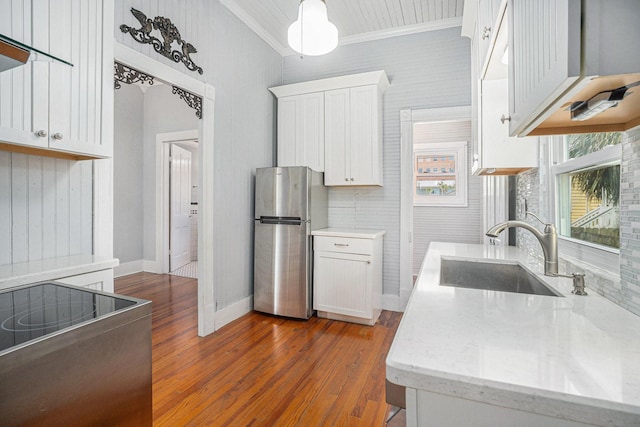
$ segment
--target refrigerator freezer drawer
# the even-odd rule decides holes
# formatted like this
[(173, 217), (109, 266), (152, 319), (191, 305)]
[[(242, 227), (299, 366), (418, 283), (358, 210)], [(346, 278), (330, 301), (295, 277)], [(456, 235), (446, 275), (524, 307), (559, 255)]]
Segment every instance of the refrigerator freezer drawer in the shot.
[(307, 319), (312, 315), (311, 273), (309, 266), (310, 246), (310, 239), (306, 222), (299, 225), (279, 224), (270, 224), (256, 221), (255, 227), (254, 282), (254, 309), (261, 312), (290, 317)]

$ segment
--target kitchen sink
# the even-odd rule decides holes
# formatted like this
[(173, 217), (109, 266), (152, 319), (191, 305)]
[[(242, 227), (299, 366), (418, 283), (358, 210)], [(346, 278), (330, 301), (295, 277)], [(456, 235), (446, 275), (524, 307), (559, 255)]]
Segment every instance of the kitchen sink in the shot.
[(510, 292), (552, 296), (562, 296), (550, 288), (536, 276), (518, 264), (512, 263), (500, 263), (441, 258), (441, 267), (440, 286), (446, 286), (468, 288), (506, 292)]

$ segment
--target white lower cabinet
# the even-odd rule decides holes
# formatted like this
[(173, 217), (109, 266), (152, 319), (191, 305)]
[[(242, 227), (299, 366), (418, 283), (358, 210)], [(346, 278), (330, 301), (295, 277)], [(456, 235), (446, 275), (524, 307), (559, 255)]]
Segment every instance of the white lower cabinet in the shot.
[(320, 317), (371, 325), (375, 324), (382, 309), (382, 256), (384, 231), (362, 230), (325, 229), (314, 231), (314, 267), (313, 271), (314, 297), (313, 306)]
[(520, 426), (525, 427), (594, 427), (594, 425), (564, 419), (491, 404), (412, 388), (406, 388), (406, 395), (407, 410), (406, 419), (406, 427), (423, 427), (464, 426), (473, 427), (477, 426), (506, 427)]
[(95, 290), (112, 293), (114, 292), (114, 278), (113, 269), (106, 269), (84, 274), (83, 274), (57, 279), (54, 280), (60, 283), (84, 287)]

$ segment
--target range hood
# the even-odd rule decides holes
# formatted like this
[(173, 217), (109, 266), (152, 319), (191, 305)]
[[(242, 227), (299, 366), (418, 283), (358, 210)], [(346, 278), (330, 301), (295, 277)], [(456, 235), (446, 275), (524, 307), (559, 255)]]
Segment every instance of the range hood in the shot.
[(55, 62), (63, 63), (68, 65), (73, 66), (70, 62), (64, 60), (13, 39), (1, 34), (0, 35), (0, 73), (25, 64), (30, 61), (35, 60)]

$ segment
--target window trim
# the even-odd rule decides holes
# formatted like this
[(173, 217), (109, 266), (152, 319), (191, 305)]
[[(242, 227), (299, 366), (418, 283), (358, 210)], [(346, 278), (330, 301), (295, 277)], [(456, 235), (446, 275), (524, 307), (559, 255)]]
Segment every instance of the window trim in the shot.
[[(458, 141), (454, 142), (447, 142), (416, 144), (413, 149), (413, 206), (423, 207), (427, 206), (450, 207), (468, 207), (468, 160), (467, 162), (468, 141)], [(446, 154), (455, 153), (456, 159), (456, 169), (455, 173), (456, 189), (456, 196), (448, 197), (432, 196), (417, 196), (415, 192), (417, 181), (415, 169), (418, 155), (424, 155), (425, 153), (434, 154), (439, 158)]]
[(551, 174), (555, 176), (561, 174), (589, 169), (593, 167), (597, 167), (604, 166), (608, 163), (615, 162), (620, 162), (622, 157), (622, 148), (621, 143), (617, 145), (606, 147), (599, 151), (587, 154), (578, 158), (568, 160), (563, 162), (559, 162), (551, 167)]
[[(622, 161), (622, 144), (606, 147), (601, 150), (577, 158), (564, 161), (564, 135), (548, 137), (549, 153), (549, 171), (548, 175), (549, 203), (553, 223), (559, 228), (559, 211), (560, 207), (556, 197), (559, 192), (557, 176), (561, 174), (588, 169), (609, 163)], [(619, 275), (620, 250), (618, 249), (583, 241), (558, 234), (559, 253), (560, 257), (572, 258), (599, 268), (615, 275)]]

